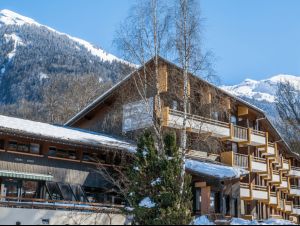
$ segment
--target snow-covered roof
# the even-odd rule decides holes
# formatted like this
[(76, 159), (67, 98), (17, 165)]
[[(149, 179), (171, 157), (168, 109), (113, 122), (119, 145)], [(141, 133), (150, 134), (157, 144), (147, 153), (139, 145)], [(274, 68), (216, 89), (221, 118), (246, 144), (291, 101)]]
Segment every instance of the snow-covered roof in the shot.
[(0, 115), (0, 132), (11, 132), (29, 135), (34, 136), (41, 137), (45, 139), (49, 139), (58, 140), (62, 142), (75, 143), (73, 144), (81, 145), (101, 147), (108, 147), (114, 149), (118, 149), (125, 150), (131, 152), (135, 152), (136, 146), (128, 142), (112, 137), (103, 134), (95, 133), (78, 129), (54, 125), (38, 122), (16, 118), (4, 116)]
[(236, 167), (232, 167), (221, 165), (221, 164), (216, 162), (216, 163), (192, 160), (188, 159), (185, 161), (185, 165), (186, 169), (192, 172), (197, 173), (203, 175), (214, 177), (214, 178), (226, 180), (231, 179), (239, 178), (248, 174), (249, 172), (241, 168)]

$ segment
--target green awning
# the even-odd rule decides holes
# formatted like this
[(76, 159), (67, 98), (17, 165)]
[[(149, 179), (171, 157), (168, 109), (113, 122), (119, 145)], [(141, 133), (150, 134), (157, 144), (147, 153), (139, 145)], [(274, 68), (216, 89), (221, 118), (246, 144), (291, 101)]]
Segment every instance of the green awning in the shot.
[(21, 179), (35, 180), (42, 181), (52, 181), (53, 177), (54, 176), (49, 175), (37, 174), (28, 173), (20, 172), (10, 171), (6, 171), (0, 170), (0, 177), (14, 178)]

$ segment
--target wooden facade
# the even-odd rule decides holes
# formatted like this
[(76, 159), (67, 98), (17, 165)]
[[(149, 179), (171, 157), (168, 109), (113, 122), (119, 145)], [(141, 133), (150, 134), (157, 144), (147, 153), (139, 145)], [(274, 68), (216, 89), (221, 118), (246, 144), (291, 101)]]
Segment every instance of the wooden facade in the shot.
[[(264, 112), (242, 100), (231, 95), (190, 73), (189, 78), (188, 143), (189, 152), (188, 157), (197, 160), (202, 161), (208, 158), (225, 165), (243, 168), (249, 171), (249, 175), (237, 181), (229, 181), (215, 180), (207, 176), (205, 177), (194, 176), (195, 198), (195, 211), (201, 214), (221, 214), (229, 217), (240, 216), (246, 219), (265, 219), (271, 217), (276, 217), (298, 221), (300, 214), (300, 167), (300, 161), (299, 156), (293, 153), (267, 118)], [(135, 140), (142, 130), (140, 128), (125, 132), (121, 129), (125, 122), (123, 107), (127, 104), (149, 98), (154, 98), (153, 113), (154, 117), (159, 114), (157, 104), (158, 92), (161, 98), (162, 124), (166, 130), (175, 130), (179, 137), (182, 126), (183, 110), (182, 97), (183, 91), (182, 70), (172, 63), (160, 58), (159, 64), (160, 66), (159, 75), (156, 79), (152, 70), (153, 60), (149, 62), (114, 87), (70, 120), (66, 125), (99, 132), (107, 132)], [(147, 85), (146, 93), (142, 98), (138, 81), (143, 74)], [(204, 141), (203, 137), (210, 141), (208, 146)], [(220, 200), (213, 203), (209, 200)], [(157, 79), (159, 86), (155, 86)], [(146, 76), (142, 73), (148, 71)], [(200, 197), (201, 203), (197, 203)], [(221, 187), (219, 183), (223, 183)]]
[[(5, 207), (31, 208), (44, 209), (60, 209), (82, 211), (109, 211), (113, 213), (120, 210), (115, 209), (124, 204), (123, 199), (115, 190), (115, 187), (99, 173), (99, 169), (105, 168), (108, 172), (118, 168), (123, 168), (127, 163), (131, 161), (131, 154), (125, 148), (107, 147), (107, 144), (96, 144), (91, 140), (90, 144), (73, 140), (53, 137), (47, 137), (42, 134), (35, 133), (35, 131), (29, 132), (11, 128), (4, 128), (0, 127), (0, 186), (1, 190), (0, 199), (0, 206)], [(79, 135), (86, 132), (79, 131)], [(71, 129), (66, 128), (66, 133)], [(106, 138), (102, 133), (100, 136)], [(12, 121), (17, 119), (11, 118)]]

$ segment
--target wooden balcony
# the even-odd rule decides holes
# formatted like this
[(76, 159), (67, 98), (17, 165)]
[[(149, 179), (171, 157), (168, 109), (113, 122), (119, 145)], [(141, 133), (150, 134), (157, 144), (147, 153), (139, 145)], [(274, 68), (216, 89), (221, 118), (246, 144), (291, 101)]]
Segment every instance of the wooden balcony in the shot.
[[(267, 133), (259, 131), (253, 130), (249, 128), (242, 127), (225, 122), (220, 121), (196, 115), (187, 114), (187, 125), (188, 131), (195, 133), (206, 133), (210, 134), (215, 137), (240, 143), (243, 143), (255, 146), (263, 146), (267, 145), (268, 138)], [(177, 129), (181, 129), (183, 125), (184, 117), (184, 113), (181, 111), (170, 109), (168, 106), (163, 109), (163, 126)]]
[(286, 178), (282, 177), (281, 179), (281, 183), (280, 184), (277, 188), (277, 189), (282, 190), (289, 190), (290, 186), (289, 187), (289, 182), (288, 178)]
[(300, 197), (300, 187), (293, 185), (290, 186), (290, 191), (289, 191), (291, 196), (293, 196)]
[(242, 183), (240, 183), (240, 198), (243, 200), (252, 200), (252, 195), (251, 188), (250, 184)]
[(277, 156), (277, 144), (275, 143), (267, 143), (269, 144), (264, 147), (258, 148), (258, 149), (262, 154), (264, 156), (268, 158), (275, 157)]
[(279, 204), (277, 209), (281, 211), (284, 211), (285, 207), (285, 204), (283, 199), (279, 198)]
[(289, 201), (286, 201), (285, 199), (284, 204), (284, 212), (288, 213), (292, 213), (293, 211), (293, 202)]
[(253, 200), (257, 200), (259, 201), (268, 203), (269, 201), (269, 194), (267, 186), (263, 186), (253, 185), (252, 188), (252, 196)]
[(279, 201), (278, 196), (276, 192), (270, 192), (270, 196), (269, 203), (270, 206), (274, 207), (278, 208), (277, 207), (279, 204), (278, 199)]
[(229, 152), (225, 152), (221, 153), (221, 162), (230, 166), (235, 166), (243, 168), (248, 170), (249, 168), (249, 157), (246, 155), (235, 153), (231, 151)]
[(274, 169), (271, 173), (271, 177), (269, 182), (276, 185), (280, 185), (281, 183), (281, 173), (278, 171), (274, 171)]
[(254, 146), (263, 146), (267, 145), (268, 141), (268, 137), (266, 132), (265, 132), (254, 130), (251, 129), (251, 138), (248, 140), (250, 140), (250, 144)]
[[(228, 123), (215, 120), (195, 115), (188, 114), (187, 117), (187, 127), (190, 132), (201, 133), (208, 133), (215, 137), (222, 138), (227, 138), (231, 137), (231, 133), (230, 124)], [(163, 109), (163, 126), (179, 129), (181, 129), (183, 125), (183, 112), (171, 109), (167, 107)]]
[(267, 174), (268, 172), (268, 167), (267, 160), (262, 158), (259, 158), (251, 156), (240, 154), (232, 152), (225, 152), (221, 153), (221, 162), (230, 166), (234, 166), (246, 169), (251, 172), (254, 172), (263, 174)]
[(300, 178), (300, 167), (293, 167), (293, 165), (288, 173), (288, 176), (291, 177), (296, 178)]
[(300, 206), (293, 206), (293, 208), (292, 215), (296, 216), (300, 216)]
[(286, 159), (282, 158), (282, 169), (281, 170), (286, 172), (290, 171), (291, 167), (290, 161)]
[(252, 184), (240, 183), (240, 198), (243, 200), (257, 200), (257, 201), (269, 203), (269, 192), (267, 187), (265, 186), (254, 185)]
[(249, 171), (258, 173), (263, 174), (267, 174), (268, 172), (268, 167), (267, 160), (263, 158), (259, 158), (251, 156), (250, 157), (250, 164)]

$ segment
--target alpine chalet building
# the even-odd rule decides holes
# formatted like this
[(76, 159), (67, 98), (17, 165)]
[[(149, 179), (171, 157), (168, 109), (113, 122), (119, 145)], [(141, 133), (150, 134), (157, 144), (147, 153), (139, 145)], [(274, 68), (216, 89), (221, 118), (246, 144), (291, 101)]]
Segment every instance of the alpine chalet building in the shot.
[[(279, 218), (299, 222), (300, 212), (300, 157), (290, 149), (263, 111), (248, 103), (189, 73), (188, 90), (189, 98), (187, 122), (188, 144), (188, 150), (186, 163), (187, 171), (193, 176), (194, 211), (196, 215), (209, 215), (216, 219), (227, 217), (238, 217), (261, 220), (271, 218)], [(66, 126), (78, 128), (95, 132), (103, 132), (135, 141), (144, 129), (151, 127), (154, 118), (161, 116), (163, 131), (175, 131), (180, 139), (183, 121), (183, 88), (182, 69), (162, 58), (159, 58), (159, 77), (154, 76), (154, 59), (151, 60), (110, 89), (67, 122)]]

